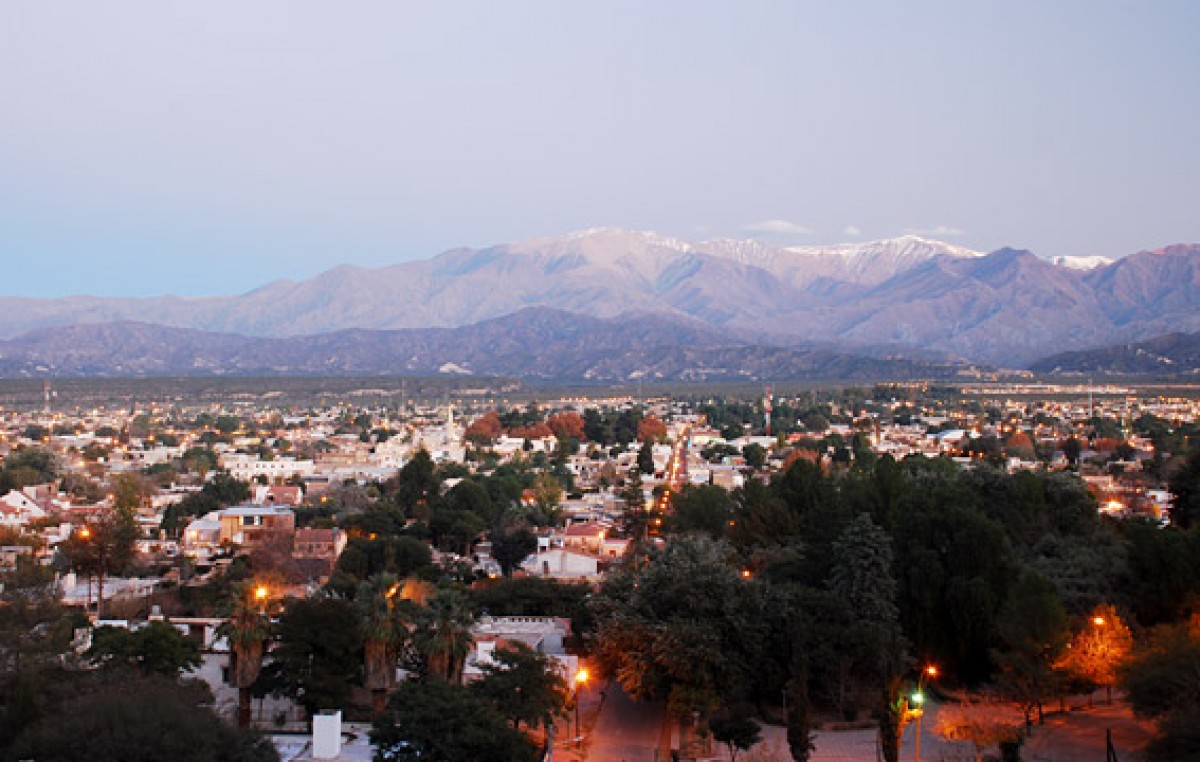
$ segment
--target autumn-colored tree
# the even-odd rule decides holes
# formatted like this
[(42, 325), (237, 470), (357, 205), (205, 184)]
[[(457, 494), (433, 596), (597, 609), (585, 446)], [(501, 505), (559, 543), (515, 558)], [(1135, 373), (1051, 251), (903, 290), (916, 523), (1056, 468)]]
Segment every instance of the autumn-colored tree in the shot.
[(650, 415), (643, 418), (638, 422), (637, 433), (637, 439), (642, 442), (658, 442), (664, 440), (667, 435), (667, 429), (665, 423), (653, 415)]
[(1093, 611), (1081, 630), (1076, 634), (1056, 666), (1074, 676), (1095, 685), (1105, 687), (1108, 704), (1112, 698), (1112, 686), (1116, 683), (1118, 670), (1129, 657), (1133, 643), (1131, 631), (1111, 604), (1100, 604)]
[(550, 416), (545, 423), (560, 440), (575, 439), (580, 440), (584, 439), (584, 429), (582, 417), (577, 412), (569, 411)]
[(1007, 439), (1004, 446), (1005, 451), (1009, 456), (1016, 457), (1028, 460), (1034, 457), (1035, 453), (1035, 449), (1034, 444), (1031, 438), (1027, 433), (1018, 430), (1013, 432)]
[(510, 437), (531, 440), (546, 438), (555, 435), (547, 423), (538, 422), (527, 426), (514, 428), (510, 432)]
[(946, 705), (940, 708), (934, 732), (945, 740), (970, 742), (975, 750), (977, 762), (982, 762), (982, 752), (990, 746), (1008, 743), (1020, 743), (1022, 718), (1013, 713), (1010, 707), (992, 702), (973, 701), (956, 705)]
[(469, 442), (478, 447), (490, 446), (504, 431), (498, 413), (492, 411), (485, 414), (470, 424), (464, 433), (464, 438)]

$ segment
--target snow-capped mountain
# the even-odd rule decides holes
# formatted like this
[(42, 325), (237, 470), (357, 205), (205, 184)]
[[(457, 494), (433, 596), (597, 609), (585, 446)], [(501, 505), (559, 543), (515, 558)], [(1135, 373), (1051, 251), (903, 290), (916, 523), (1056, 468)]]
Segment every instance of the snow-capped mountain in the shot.
[(1200, 330), (1200, 245), (1179, 245), (1083, 270), (1006, 248), (989, 254), (917, 237), (832, 246), (779, 247), (752, 240), (689, 241), (656, 233), (599, 228), (477, 249), (455, 249), (431, 258), (377, 269), (342, 266), (305, 281), (278, 281), (241, 295), (212, 298), (106, 299), (86, 296), (52, 300), (0, 298), (0, 339), (39, 328), (84, 323), (128, 321), (262, 337), (304, 336), (356, 329), (454, 328), (507, 316), (531, 307), (556, 309), (597, 318), (664, 313), (719, 326), (726, 334), (789, 341), (798, 339), (880, 345), (904, 344), (984, 362), (1015, 365), (1055, 352), (1146, 338), (1172, 330)]

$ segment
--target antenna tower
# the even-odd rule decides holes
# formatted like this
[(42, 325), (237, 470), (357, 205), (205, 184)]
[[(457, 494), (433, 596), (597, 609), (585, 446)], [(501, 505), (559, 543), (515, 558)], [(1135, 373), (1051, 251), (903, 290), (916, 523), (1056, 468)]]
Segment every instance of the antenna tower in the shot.
[(770, 385), (768, 384), (765, 389), (764, 404), (764, 410), (765, 432), (766, 436), (771, 436), (772, 393)]

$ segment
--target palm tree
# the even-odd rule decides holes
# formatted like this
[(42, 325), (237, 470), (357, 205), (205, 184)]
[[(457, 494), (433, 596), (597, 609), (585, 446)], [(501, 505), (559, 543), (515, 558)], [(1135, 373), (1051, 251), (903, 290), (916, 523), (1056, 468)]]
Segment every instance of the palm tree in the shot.
[(464, 662), (473, 642), (471, 630), (474, 623), (474, 616), (462, 594), (454, 590), (440, 590), (429, 602), (419, 634), (417, 645), (425, 657), (430, 675), (452, 683), (461, 681)]
[(385, 709), (388, 692), (394, 689), (400, 648), (409, 635), (408, 626), (411, 620), (411, 610), (408, 601), (401, 600), (402, 585), (393, 574), (378, 574), (361, 583), (356, 596), (355, 603), (363, 622), (365, 687), (372, 692), (373, 711), (377, 714)]
[(266, 586), (249, 584), (237, 591), (232, 612), (220, 631), (228, 640), (232, 658), (231, 667), (234, 683), (238, 689), (238, 727), (249, 727), (251, 719), (251, 687), (260, 674), (267, 643), (272, 635), (272, 622), (268, 611), (269, 601), (269, 592)]

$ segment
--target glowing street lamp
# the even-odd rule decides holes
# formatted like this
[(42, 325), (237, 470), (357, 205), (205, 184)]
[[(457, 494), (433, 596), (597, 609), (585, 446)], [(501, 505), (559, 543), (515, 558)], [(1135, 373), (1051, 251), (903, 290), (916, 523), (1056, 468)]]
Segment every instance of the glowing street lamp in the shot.
[(934, 665), (930, 664), (923, 669), (919, 680), (917, 690), (911, 695), (911, 703), (916, 707), (913, 711), (916, 715), (916, 732), (914, 746), (914, 762), (920, 762), (921, 722), (924, 711), (923, 706), (925, 698), (923, 692), (926, 679), (939, 677), (939, 669)]
[(578, 748), (582, 748), (582, 732), (580, 718), (580, 694), (581, 690), (587, 683), (590, 677), (590, 674), (586, 667), (581, 667), (577, 671), (574, 677), (575, 693), (575, 716), (576, 738)]

